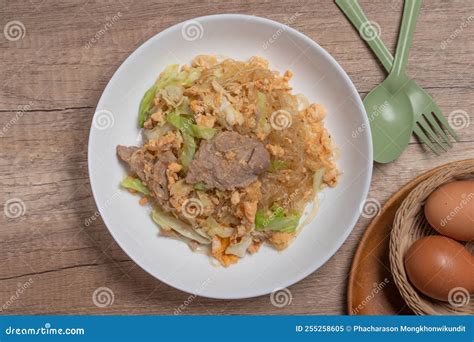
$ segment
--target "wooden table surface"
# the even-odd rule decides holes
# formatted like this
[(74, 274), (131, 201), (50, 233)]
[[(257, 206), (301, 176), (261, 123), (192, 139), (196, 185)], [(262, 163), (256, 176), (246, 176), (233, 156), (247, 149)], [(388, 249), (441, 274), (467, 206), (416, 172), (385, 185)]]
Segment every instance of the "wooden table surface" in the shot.
[[(128, 1), (75, 1), (59, 2), (52, 0), (2, 1), (1, 24), (5, 29), (0, 41), (1, 60), (0, 127), (0, 202), (6, 209), (0, 215), (0, 311), (6, 314), (173, 314), (176, 308), (187, 302), (182, 314), (345, 314), (347, 278), (354, 252), (370, 219), (361, 218), (343, 246), (323, 267), (302, 281), (290, 287), (292, 303), (282, 308), (272, 306), (269, 295), (251, 299), (229, 301), (193, 298), (158, 281), (138, 267), (117, 245), (100, 218), (87, 227), (84, 221), (95, 214), (97, 210), (90, 188), (87, 167), (87, 145), (91, 119), (100, 95), (113, 73), (131, 52), (153, 35), (174, 24), (198, 16), (221, 13), (240, 13), (261, 16), (282, 22), (298, 13), (292, 26), (316, 41), (334, 57), (348, 73), (362, 96), (383, 80), (385, 74), (357, 33), (332, 1)], [(461, 139), (448, 153), (438, 157), (428, 153), (414, 139), (399, 160), (387, 165), (375, 165), (369, 197), (382, 204), (405, 183), (424, 171), (445, 163), (474, 156), (474, 74), (474, 0), (425, 0), (418, 23), (410, 58), (409, 72), (434, 98), (447, 118), (450, 114)], [(391, 0), (373, 1), (360, 1), (368, 17), (380, 25), (382, 37), (392, 51), (395, 45), (403, 3)], [(93, 292), (102, 286), (113, 290), (114, 301), (105, 307), (94, 305)]]

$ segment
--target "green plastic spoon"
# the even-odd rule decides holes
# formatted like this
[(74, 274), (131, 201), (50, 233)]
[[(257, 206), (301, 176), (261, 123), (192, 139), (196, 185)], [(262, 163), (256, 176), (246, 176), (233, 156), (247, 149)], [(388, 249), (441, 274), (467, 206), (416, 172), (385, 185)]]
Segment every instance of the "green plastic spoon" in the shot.
[(408, 144), (414, 127), (414, 118), (412, 105), (408, 96), (406, 86), (409, 82), (409, 78), (406, 75), (405, 70), (418, 14), (421, 6), (421, 0), (414, 0), (405, 2), (401, 26), (393, 66), (388, 76), (380, 85), (375, 88), (364, 98), (363, 102), (368, 115), (371, 130), (374, 153), (374, 161), (381, 163), (387, 163), (392, 161), (399, 157)]
[[(458, 137), (445, 118), (436, 103), (430, 95), (414, 81), (410, 80), (406, 87), (414, 112), (413, 112), (415, 121), (414, 132), (420, 140), (430, 149), (437, 154), (440, 152), (437, 146), (446, 151), (446, 145), (451, 147), (452, 145), (443, 128), (449, 132), (458, 141)], [(371, 23), (365, 15), (357, 0), (336, 0), (337, 4), (359, 32), (366, 30), (376, 32)], [(366, 42), (388, 72), (392, 69), (393, 58), (381, 39), (378, 34), (370, 36), (370, 39), (365, 39)]]

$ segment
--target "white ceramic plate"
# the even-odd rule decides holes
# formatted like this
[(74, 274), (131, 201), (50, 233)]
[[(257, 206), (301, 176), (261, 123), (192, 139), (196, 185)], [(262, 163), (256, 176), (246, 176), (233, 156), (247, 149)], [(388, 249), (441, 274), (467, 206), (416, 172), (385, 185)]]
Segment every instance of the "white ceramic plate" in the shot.
[[(89, 141), (89, 171), (93, 193), (102, 218), (112, 235), (124, 251), (142, 268), (158, 279), (178, 289), (206, 297), (232, 299), (259, 296), (287, 287), (306, 277), (320, 267), (338, 250), (353, 228), (359, 216), (369, 188), (372, 169), (372, 156), (371, 139), (364, 107), (354, 86), (345, 72), (327, 52), (312, 40), (292, 28), (270, 20), (252, 16), (226, 14), (202, 17), (173, 26), (150, 39), (129, 56), (116, 72), (102, 94), (92, 124)], [(127, 171), (117, 158), (115, 151), (116, 145), (138, 145), (140, 135), (137, 126), (137, 109), (143, 94), (167, 65), (174, 63), (185, 64), (198, 54), (210, 54), (226, 56), (239, 60), (245, 60), (254, 55), (260, 55), (269, 60), (271, 68), (284, 72), (287, 68), (295, 73), (291, 83), (296, 93), (304, 93), (310, 101), (324, 104), (328, 113), (325, 123), (341, 153), (337, 166), (344, 172), (336, 189), (328, 189), (321, 194), (321, 208), (313, 223), (305, 227), (290, 247), (281, 253), (269, 247), (264, 247), (256, 254), (240, 260), (238, 264), (227, 268), (213, 266), (206, 255), (191, 252), (188, 246), (181, 242), (158, 236), (158, 230), (150, 217), (150, 208), (139, 206), (137, 198), (117, 186)]]

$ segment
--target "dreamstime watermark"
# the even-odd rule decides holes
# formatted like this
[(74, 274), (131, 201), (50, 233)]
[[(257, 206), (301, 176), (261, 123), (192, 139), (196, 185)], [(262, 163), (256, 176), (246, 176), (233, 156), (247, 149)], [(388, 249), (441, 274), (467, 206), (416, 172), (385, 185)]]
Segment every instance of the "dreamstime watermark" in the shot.
[(376, 295), (382, 291), (389, 283), (390, 282), (388, 278), (385, 278), (384, 280), (379, 283), (374, 283), (372, 291), (367, 295), (357, 307), (352, 309), (352, 314), (356, 315), (357, 314), (373, 299), (374, 299)]
[(465, 288), (461, 287), (455, 287), (449, 291), (448, 298), (448, 303), (454, 307), (455, 307), (459, 308), (468, 305), (470, 301), (470, 295), (469, 291)]
[(0, 307), (0, 312), (7, 310), (14, 302), (18, 300), (21, 296), (33, 283), (33, 279), (29, 278), (25, 283), (18, 283), (17, 289), (13, 295)]
[(288, 111), (281, 109), (272, 113), (270, 119), (270, 124), (273, 129), (278, 130), (283, 130), (288, 128), (291, 127), (292, 123), (292, 116)]
[(384, 101), (382, 104), (378, 105), (374, 105), (371, 112), (366, 114), (368, 114), (368, 118), (369, 124), (363, 123), (364, 124), (358, 126), (355, 130), (352, 131), (352, 138), (356, 138), (363, 132), (370, 127), (370, 123), (374, 121), (374, 119), (375, 119), (381, 115), (381, 114), (389, 104), (388, 101)]
[(10, 128), (14, 126), (27, 111), (31, 110), (33, 103), (30, 101), (29, 103), (25, 105), (21, 105), (17, 107), (17, 111), (15, 112), (15, 116), (10, 119), (2, 128), (0, 131), (0, 137), (2, 137), (7, 133)]
[(115, 121), (112, 112), (111, 112), (107, 110), (100, 110), (96, 112), (95, 113), (93, 119), (93, 127), (99, 130), (105, 130), (109, 128), (113, 127)]
[(359, 33), (362, 38), (363, 39), (367, 41), (371, 41), (381, 36), (381, 28), (379, 24), (377, 22), (373, 21), (367, 21), (362, 24), (359, 30)]
[(15, 20), (8, 22), (4, 27), (4, 31), (5, 38), (9, 41), (16, 41), (20, 40), (24, 38), (26, 33), (26, 29), (24, 25), (21, 21)]
[(199, 40), (203, 37), (204, 33), (204, 29), (203, 26), (197, 21), (195, 20), (191, 20), (184, 23), (183, 24), (181, 30), (182, 37), (187, 41), (192, 41)]
[(470, 15), (469, 17), (465, 18), (459, 26), (459, 27), (454, 30), (447, 39), (446, 39), (440, 43), (440, 48), (443, 50), (447, 48), (467, 27), (474, 19), (474, 15)]
[(381, 204), (380, 203), (377, 199), (373, 198), (368, 198), (363, 202), (361, 203), (360, 207), (360, 211), (361, 215), (365, 218), (372, 218), (376, 216), (380, 213), (381, 208)]
[(457, 109), (451, 112), (448, 117), (448, 122), (452, 128), (453, 127), (456, 130), (461, 130), (470, 126), (470, 119), (468, 114), (466, 111)]
[(87, 41), (85, 45), (84, 46), (85, 49), (89, 49), (103, 37), (114, 25), (118, 22), (122, 15), (123, 14), (119, 11), (112, 17), (106, 17), (106, 22), (101, 29), (97, 31), (93, 37)]
[(84, 224), (87, 228), (88, 227), (100, 216), (100, 210), (105, 210), (114, 200), (120, 193), (120, 192), (118, 189), (111, 197), (107, 198), (104, 204), (99, 207), (99, 210), (95, 211), (93, 215), (92, 215), (86, 219), (85, 218)]
[(6, 201), (4, 205), (4, 213), (7, 218), (14, 219), (18, 218), (25, 215), (26, 211), (26, 206), (24, 202), (21, 199), (17, 198), (11, 198)]
[(194, 292), (194, 293), (189, 295), (184, 301), (184, 302), (174, 309), (174, 315), (180, 315), (196, 298), (211, 282), (211, 278), (207, 278), (204, 282), (202, 282)]
[(106, 287), (99, 287), (93, 292), (92, 297), (92, 301), (94, 305), (100, 308), (104, 308), (113, 305), (115, 298), (114, 293), (110, 288)]
[(445, 227), (448, 223), (450, 221), (464, 208), (468, 206), (469, 202), (471, 202), (474, 198), (474, 193), (472, 192), (471, 192), (467, 194), (463, 193), (461, 196), (462, 198), (461, 200), (455, 208), (450, 211), (448, 215), (441, 219), (440, 223), (442, 227)]
[(32, 335), (81, 335), (85, 335), (85, 328), (53, 328), (50, 323), (45, 323), (44, 326), (35, 328), (30, 326), (31, 327), (17, 327), (11, 326), (7, 327), (4, 331), (6, 335), (11, 335), (15, 336), (16, 335), (20, 336), (25, 335), (25, 336)]
[(182, 213), (186, 218), (191, 219), (195, 218), (203, 214), (204, 210), (204, 207), (203, 202), (196, 198), (189, 198), (191, 199), (186, 199), (182, 205)]
[(268, 47), (276, 41), (287, 29), (287, 28), (295, 22), (297, 18), (301, 16), (302, 14), (298, 12), (296, 12), (288, 18), (283, 21), (283, 25), (268, 39), (264, 42), (262, 46), (264, 50), (268, 49)]
[(270, 296), (270, 301), (272, 305), (278, 308), (282, 308), (287, 306), (291, 304), (293, 297), (291, 291), (287, 288), (278, 288), (273, 291)]

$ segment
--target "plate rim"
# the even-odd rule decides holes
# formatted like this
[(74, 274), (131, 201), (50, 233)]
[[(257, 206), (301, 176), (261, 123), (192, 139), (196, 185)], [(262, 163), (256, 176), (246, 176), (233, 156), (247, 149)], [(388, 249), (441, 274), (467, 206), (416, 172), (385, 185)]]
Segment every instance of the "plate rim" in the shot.
[[(277, 27), (279, 28), (283, 26), (288, 31), (302, 39), (306, 43), (315, 47), (337, 69), (350, 89), (350, 95), (354, 96), (354, 101), (357, 106), (358, 110), (365, 114), (362, 118), (366, 127), (369, 127), (369, 121), (361, 98), (358, 91), (351, 79), (335, 58), (315, 41), (299, 31), (285, 24), (269, 19), (252, 15), (228, 13), (195, 17), (177, 23), (161, 31), (149, 38), (132, 52), (126, 58), (116, 70), (103, 90), (94, 112), (89, 133), (87, 158), (88, 160), (88, 172), (92, 193), (96, 206), (107, 229), (115, 241), (126, 255), (143, 270), (151, 276), (161, 282), (171, 287), (180, 291), (202, 297), (227, 300), (232, 299), (242, 299), (258, 297), (272, 293), (275, 289), (271, 290), (266, 288), (243, 295), (218, 295), (206, 294), (174, 285), (170, 281), (161, 279), (154, 275), (152, 271), (140, 261), (131, 256), (127, 250), (123, 247), (121, 242), (117, 239), (113, 229), (109, 228), (109, 223), (107, 218), (98, 202), (92, 174), (92, 164), (90, 156), (93, 152), (91, 147), (91, 143), (93, 139), (93, 123), (98, 112), (100, 112), (104, 100), (103, 95), (112, 85), (120, 72), (128, 66), (132, 61), (133, 57), (139, 54), (144, 49), (152, 44), (162, 36), (175, 30), (180, 30), (182, 25), (191, 21), (203, 21), (225, 19), (242, 19), (255, 21)], [(282, 288), (286, 288), (300, 282), (328, 262), (342, 246), (354, 229), (356, 224), (360, 217), (355, 215), (347, 226), (346, 231), (337, 239), (337, 243), (329, 250), (325, 258), (322, 258), (320, 265), (311, 266), (299, 275), (284, 282)], [(362, 202), (367, 198), (372, 179), (373, 167), (373, 152), (372, 139), (370, 129), (365, 129), (368, 151), (367, 175), (363, 185), (363, 190), (361, 198)]]

